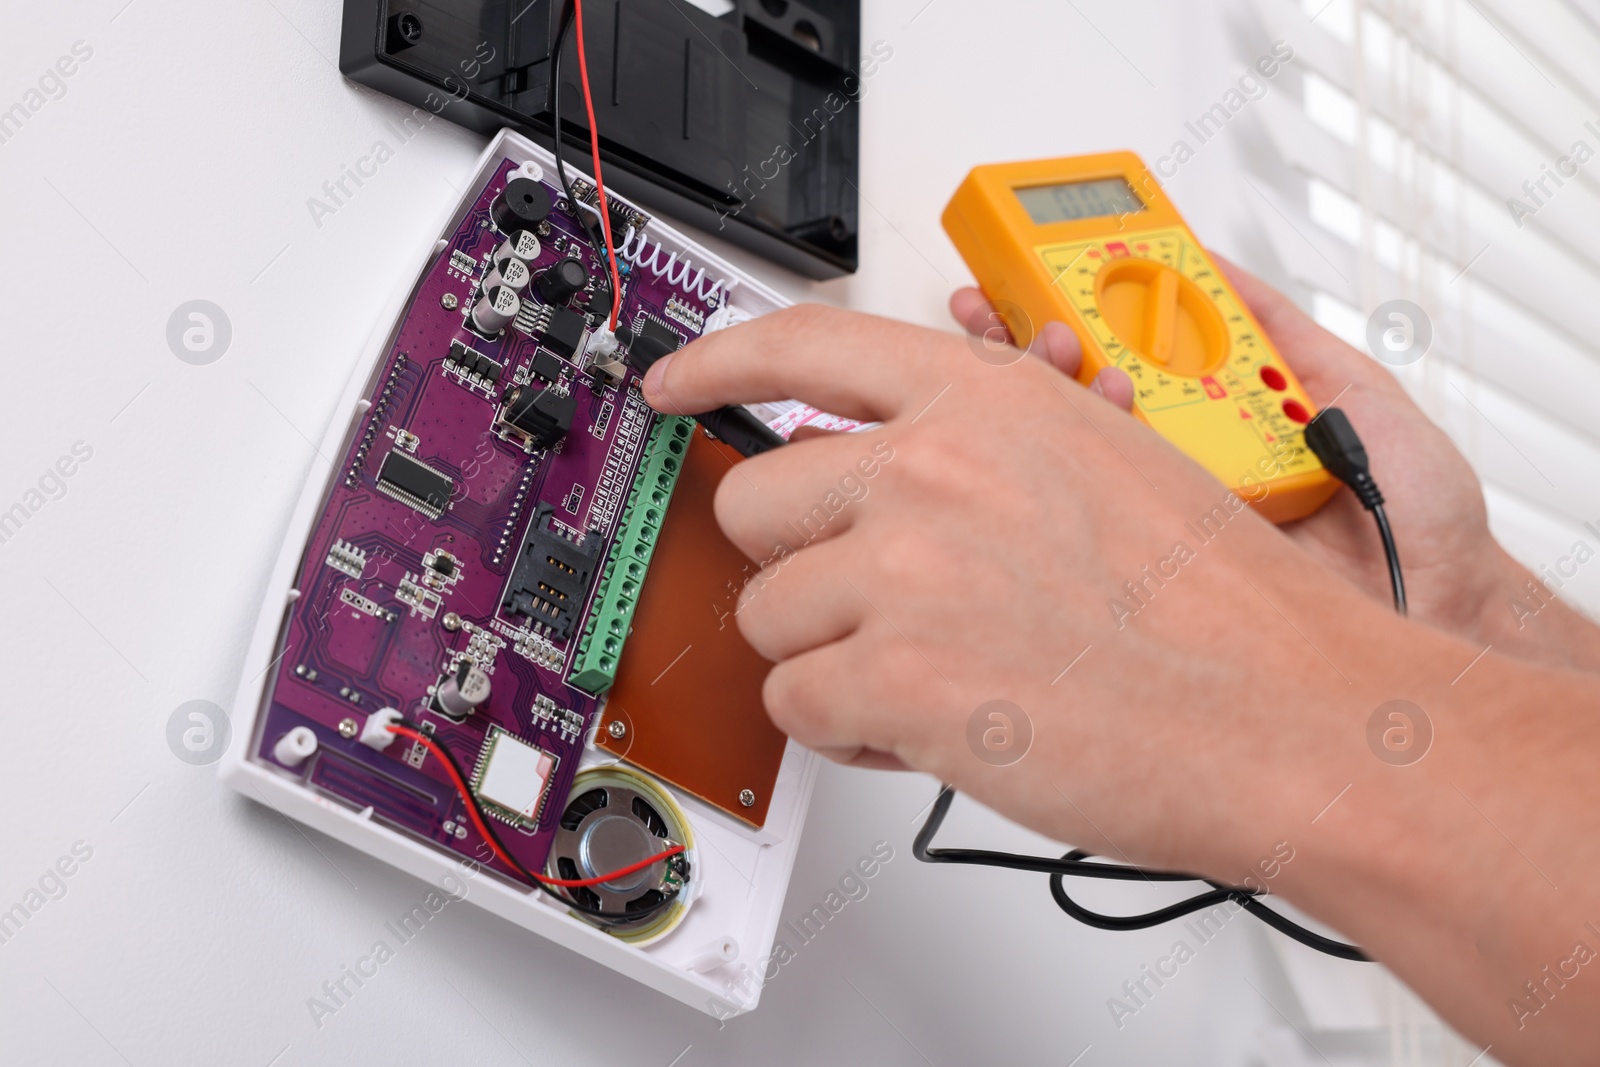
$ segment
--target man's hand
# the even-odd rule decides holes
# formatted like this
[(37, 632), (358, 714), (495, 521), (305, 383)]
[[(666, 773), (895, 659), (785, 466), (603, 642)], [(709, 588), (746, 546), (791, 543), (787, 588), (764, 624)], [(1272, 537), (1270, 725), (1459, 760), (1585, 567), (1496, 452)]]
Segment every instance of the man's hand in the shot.
[[(1271, 888), (1356, 940), (1507, 1063), (1586, 1063), (1600, 1034), (1600, 980), (1567, 980), (1554, 1001), (1532, 999), (1526, 984), (1573, 958), (1575, 940), (1600, 945), (1600, 848), (1600, 789), (1591, 773), (1600, 756), (1600, 680), (1518, 661), (1395, 616), (1369, 580), (1365, 591), (1317, 562), (1346, 553), (1340, 533), (1284, 535), (1124, 410), (1062, 374), (1056, 352), (998, 367), (979, 359), (960, 337), (842, 311), (800, 306), (711, 335), (656, 363), (644, 382), (645, 398), (661, 411), (700, 412), (724, 405), (791, 398), (883, 426), (860, 434), (823, 434), (738, 464), (721, 482), (715, 508), (728, 537), (763, 568), (745, 587), (737, 623), (755, 648), (775, 663), (762, 694), (774, 722), (797, 740), (842, 760), (901, 763), (934, 775), (1030, 827), (1104, 855), (1239, 882), (1285, 845), (1296, 851)], [(1371, 449), (1428, 449), (1427, 435), (1369, 425), (1409, 417), (1405, 399), (1375, 377), (1348, 404)], [(1390, 700), (1421, 706), (1437, 733), (1424, 759), (1394, 763), (1371, 738)], [(1333, 356), (1306, 355), (1293, 318), (1264, 315), (1320, 402), (1344, 387)], [(1004, 700), (1032, 744), (997, 761), (985, 743), (985, 705)], [(1399, 505), (1428, 481), (1379, 461), (1378, 475)], [(1425, 535), (1452, 544), (1413, 515), (1408, 565), (1421, 576)], [(1437, 618), (1455, 603), (1443, 589), (1429, 594)], [(1445, 492), (1435, 508), (1473, 507)]]
[[(1372, 637), (1402, 625), (1390, 610), (1341, 583), (1188, 458), (1107, 401), (1038, 359), (992, 367), (952, 335), (821, 307), (800, 307), (709, 336), (656, 365), (645, 380), (645, 399), (663, 410), (699, 411), (726, 404), (794, 397), (834, 413), (884, 424), (867, 433), (822, 435), (739, 464), (719, 487), (716, 515), (733, 543), (766, 568), (745, 590), (737, 623), (756, 650), (775, 662), (763, 695), (774, 721), (793, 737), (836, 758), (882, 763), (886, 756), (941, 777), (1030, 823), (1099, 850), (1123, 846), (1146, 861), (1189, 868), (1217, 860), (1191, 850), (1194, 841), (1220, 843), (1238, 827), (1223, 813), (1252, 799), (1213, 789), (1224, 768), (1241, 758), (1282, 768), (1306, 805), (1322, 804), (1346, 782), (1316, 756), (1347, 723), (1325, 716), (1320, 742), (1276, 730), (1286, 708), (1319, 706), (1369, 650), (1337, 649), (1316, 623), (1335, 609)], [(998, 774), (967, 746), (968, 720), (985, 702), (1009, 700), (1032, 722), (1035, 749), (1017, 770)], [(1247, 750), (1195, 757), (1214, 742), (1186, 728), (1197, 720), (1217, 723)], [(1171, 766), (1150, 804), (1119, 803), (1153, 765)], [(1263, 843), (1238, 839), (1222, 846), (1247, 867)]]
[[(1513, 602), (1538, 605), (1527, 597), (1532, 574), (1509, 557), (1490, 533), (1486, 508), (1477, 477), (1448, 436), (1426, 416), (1387, 369), (1321, 328), (1284, 296), (1220, 256), (1212, 254), (1319, 409), (1336, 404), (1345, 411), (1366, 445), (1374, 477), (1385, 495), (1404, 570), (1411, 617), (1466, 640), (1527, 659), (1600, 671), (1600, 630), (1560, 602), (1532, 612), (1514, 610)], [(1391, 591), (1384, 554), (1371, 517), (1350, 492), (1340, 492), (1315, 514), (1281, 528), (1315, 558), (1382, 603), (1390, 603)], [(1031, 351), (1067, 375), (1077, 375), (1082, 353), (1075, 335), (1064, 324), (1051, 322), (1040, 330)], [(951, 297), (952, 316), (973, 334), (992, 331), (998, 319), (977, 289), (960, 289)], [(1092, 388), (1123, 408), (1131, 408), (1131, 383), (1115, 367), (1101, 371)]]

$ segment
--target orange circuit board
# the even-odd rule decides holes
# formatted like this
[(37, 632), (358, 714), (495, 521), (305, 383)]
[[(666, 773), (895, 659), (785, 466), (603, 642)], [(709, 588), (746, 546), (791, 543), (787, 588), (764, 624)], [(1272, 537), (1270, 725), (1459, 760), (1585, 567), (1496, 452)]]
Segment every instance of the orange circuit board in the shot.
[(1076, 332), (1085, 353), (1079, 379), (1086, 385), (1106, 366), (1121, 367), (1134, 382), (1134, 414), (1189, 455), (1273, 522), (1286, 522), (1315, 512), (1340, 485), (1304, 444), (1303, 429), (1316, 412), (1301, 385), (1228, 281), (1214, 264), (1137, 155), (1124, 152), (977, 167), (963, 181), (944, 213), (943, 225), (1020, 347), (1029, 347), (1043, 322), (1062, 320)]
[(676, 785), (745, 822), (763, 825), (787, 742), (765, 713), (760, 693), (771, 664), (756, 653), (739, 634), (735, 613), (750, 561), (720, 532), (711, 507), (719, 479), (744, 457), (695, 430), (661, 532), (597, 735), (597, 743), (605, 750)]

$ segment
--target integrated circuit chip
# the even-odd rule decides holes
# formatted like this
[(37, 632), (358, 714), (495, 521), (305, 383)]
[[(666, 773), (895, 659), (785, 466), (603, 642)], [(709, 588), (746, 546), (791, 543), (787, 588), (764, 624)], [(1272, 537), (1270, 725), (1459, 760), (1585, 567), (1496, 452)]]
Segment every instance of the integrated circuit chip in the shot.
[(586, 318), (582, 314), (566, 308), (557, 307), (552, 309), (548, 325), (543, 338), (543, 345), (551, 351), (564, 358), (571, 358), (582, 343)]
[(541, 350), (536, 352), (531, 362), (530, 369), (533, 377), (547, 383), (555, 382), (560, 379), (564, 363), (558, 358), (549, 352)]
[(543, 750), (522, 740), (500, 727), (490, 728), (472, 778), (472, 790), (490, 812), (515, 825), (529, 827), (536, 825), (555, 766), (555, 758)]
[(454, 480), (397, 449), (391, 449), (386, 455), (377, 477), (377, 488), (386, 495), (436, 520), (449, 504), (454, 488)]
[(667, 354), (673, 352), (682, 347), (683, 339), (676, 331), (656, 319), (646, 317), (634, 334), (629, 345), (629, 363), (643, 371)]

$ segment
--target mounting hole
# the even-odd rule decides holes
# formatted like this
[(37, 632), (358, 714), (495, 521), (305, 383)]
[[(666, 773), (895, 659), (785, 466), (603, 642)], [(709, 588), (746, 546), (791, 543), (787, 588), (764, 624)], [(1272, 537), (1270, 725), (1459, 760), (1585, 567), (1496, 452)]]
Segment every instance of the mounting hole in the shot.
[(772, 17), (777, 18), (781, 18), (787, 13), (789, 5), (787, 0), (761, 0), (761, 6), (766, 13)]
[(422, 20), (413, 12), (405, 12), (398, 15), (396, 22), (396, 31), (404, 42), (414, 45), (419, 42), (423, 33)]

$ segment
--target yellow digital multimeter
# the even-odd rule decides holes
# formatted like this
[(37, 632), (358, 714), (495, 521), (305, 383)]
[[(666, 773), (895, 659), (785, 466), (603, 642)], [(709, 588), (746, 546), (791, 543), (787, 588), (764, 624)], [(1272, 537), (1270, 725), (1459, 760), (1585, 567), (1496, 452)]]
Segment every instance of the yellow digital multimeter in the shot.
[(977, 167), (963, 181), (943, 214), (944, 227), (1020, 347), (1031, 345), (1036, 327), (1050, 320), (1064, 321), (1078, 335), (1084, 354), (1079, 379), (1086, 384), (1105, 366), (1120, 366), (1134, 381), (1134, 413), (1276, 523), (1289, 521), (1315, 512), (1340, 486), (1304, 444), (1303, 429), (1314, 413), (1303, 389), (1224, 276), (1216, 268), (1137, 155), (1123, 152)]

